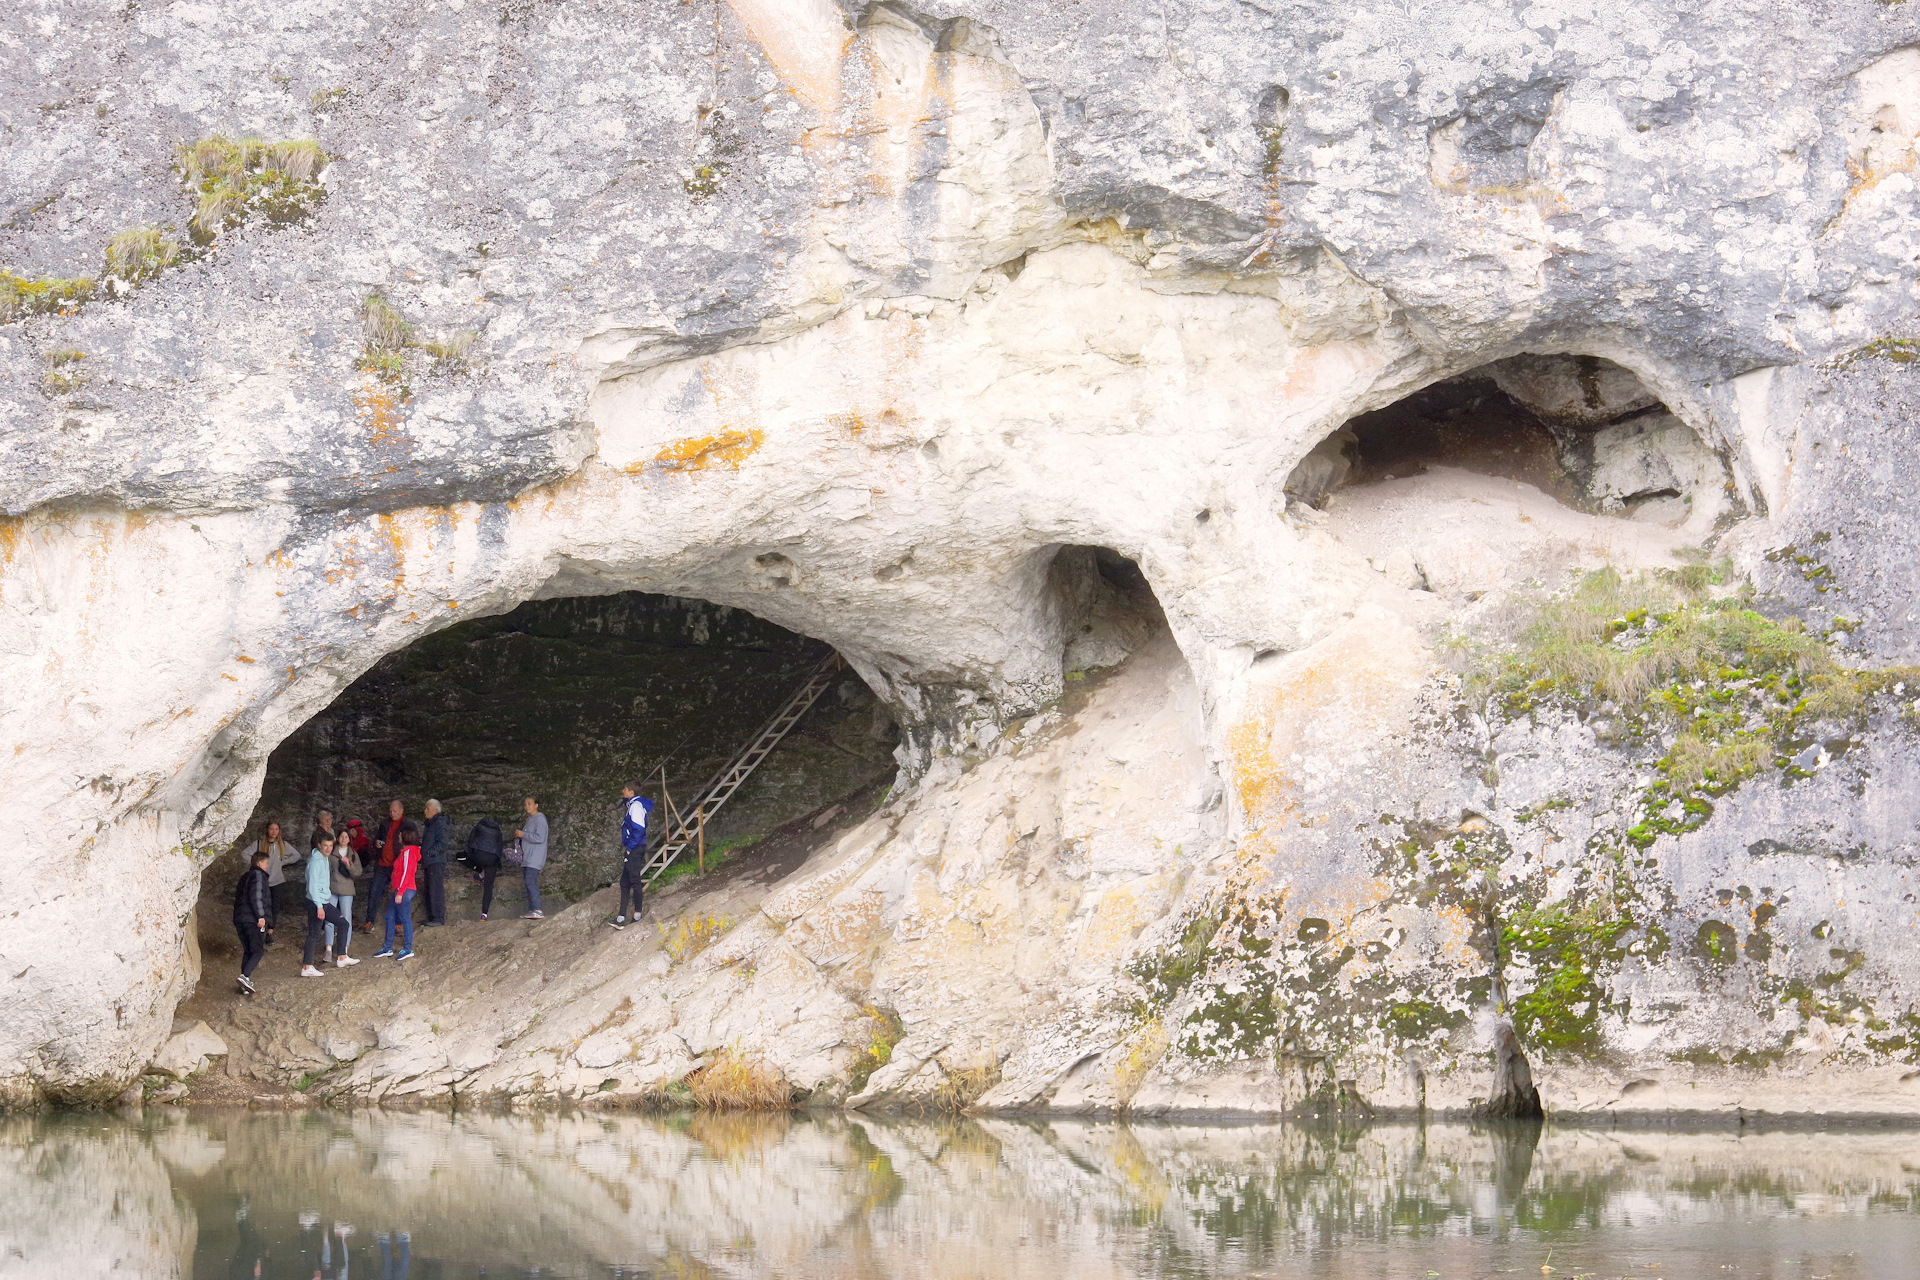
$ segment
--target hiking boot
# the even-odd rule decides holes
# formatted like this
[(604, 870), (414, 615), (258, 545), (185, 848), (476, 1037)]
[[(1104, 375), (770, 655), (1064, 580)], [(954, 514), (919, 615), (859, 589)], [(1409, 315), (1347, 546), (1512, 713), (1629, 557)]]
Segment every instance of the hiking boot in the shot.
[(301, 971), (300, 977), (324, 977), (325, 975), (322, 970), (312, 965), (305, 965)]
[(243, 993), (250, 995), (255, 994), (256, 990), (255, 985), (249, 977), (243, 974), (239, 976), (238, 980), (239, 988)]
[(391, 958), (394, 954), (393, 950), (389, 947), (380, 951), (375, 954), (374, 958)]
[(334, 961), (336, 967), (346, 967), (359, 964), (360, 961), (348, 955), (341, 954)]

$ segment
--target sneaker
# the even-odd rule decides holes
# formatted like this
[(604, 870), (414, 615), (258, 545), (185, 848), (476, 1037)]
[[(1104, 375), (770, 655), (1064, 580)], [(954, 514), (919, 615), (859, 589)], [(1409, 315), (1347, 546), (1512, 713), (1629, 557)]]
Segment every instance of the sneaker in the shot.
[(389, 958), (395, 954), (391, 948), (387, 948), (375, 953), (374, 958)]
[(482, 913), (479, 918), (483, 921), (487, 921), (489, 919), (489, 915), (486, 913)]
[(321, 977), (325, 976), (322, 970), (312, 965), (305, 965), (301, 971), (300, 976), (305, 977)]
[(360, 960), (344, 954), (337, 957), (334, 962), (337, 967), (346, 967), (359, 964)]
[(400, 952), (396, 956), (396, 961), (402, 961), (414, 957), (414, 952), (410, 950)]
[(240, 975), (238, 979), (239, 988), (244, 993), (250, 995), (255, 994), (256, 990), (255, 986), (251, 979), (245, 975)]
[(323, 964), (331, 962), (335, 959), (335, 954), (330, 947), (325, 952), (322, 962)]
[(525, 913), (521, 918), (524, 920), (543, 920), (544, 916), (542, 912), (536, 911)]
[(613, 920), (609, 922), (610, 927), (616, 930), (623, 930), (626, 926), (627, 921), (625, 916), (616, 916)]
[(440, 921), (434, 921), (430, 920), (423, 923), (421, 927), (443, 927), (446, 922)]

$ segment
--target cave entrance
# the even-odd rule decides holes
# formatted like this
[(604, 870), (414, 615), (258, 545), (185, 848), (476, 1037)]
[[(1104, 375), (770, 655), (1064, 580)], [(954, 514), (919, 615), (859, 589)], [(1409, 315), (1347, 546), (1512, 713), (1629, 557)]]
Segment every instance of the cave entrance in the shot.
[[(666, 819), (661, 788), (683, 810), (834, 650), (739, 609), (695, 599), (628, 593), (531, 601), (507, 613), (450, 626), (386, 657), (274, 750), (260, 799), (237, 849), (210, 866), (203, 882), (202, 936), (216, 951), (233, 948), (227, 898), (243, 865), (242, 852), (273, 820), (302, 855), (321, 809), (334, 813), (337, 828), (358, 817), (370, 832), (397, 798), (417, 822), (427, 799), (438, 799), (448, 815), (456, 855), (479, 818), (493, 817), (509, 837), (522, 820), (521, 798), (535, 795), (550, 821), (552, 853), (540, 887), (548, 914), (609, 882), (619, 873), (619, 801), (624, 781), (641, 778), (655, 803), (652, 836), (658, 842)], [(891, 717), (858, 676), (844, 668), (706, 827), (706, 865), (765, 855), (784, 831), (834, 809), (864, 815), (892, 780), (898, 734)], [(464, 865), (449, 872), (449, 916), (456, 922), (478, 918), (478, 891)], [(500, 875), (493, 918), (525, 910), (517, 876)], [(288, 902), (297, 904), (299, 885), (288, 886)]]
[(1323, 442), (1296, 468), (1287, 485), (1289, 499), (1323, 510), (1338, 489), (1408, 480), (1444, 468), (1521, 482), (1574, 510), (1699, 531), (1710, 530), (1732, 503), (1726, 463), (1624, 366), (1590, 355), (1522, 355), (1492, 363), (1429, 385), (1384, 408), (1359, 415)]
[(1626, 368), (1594, 356), (1524, 355), (1499, 361), (1427, 386), (1386, 407), (1359, 415), (1312, 449), (1286, 481), (1286, 512), (1293, 523), (1319, 527), (1396, 586), (1471, 601), (1502, 587), (1546, 582), (1569, 570), (1609, 565), (1622, 569), (1669, 566), (1695, 557), (1740, 510), (1727, 463)]

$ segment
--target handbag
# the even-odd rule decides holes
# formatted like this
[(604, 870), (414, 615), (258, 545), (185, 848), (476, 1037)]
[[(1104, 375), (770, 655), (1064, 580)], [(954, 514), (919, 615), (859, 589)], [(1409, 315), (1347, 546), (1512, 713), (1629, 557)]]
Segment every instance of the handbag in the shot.
[(507, 842), (503, 852), (503, 858), (506, 864), (517, 867), (524, 867), (524, 857), (521, 839), (516, 838)]

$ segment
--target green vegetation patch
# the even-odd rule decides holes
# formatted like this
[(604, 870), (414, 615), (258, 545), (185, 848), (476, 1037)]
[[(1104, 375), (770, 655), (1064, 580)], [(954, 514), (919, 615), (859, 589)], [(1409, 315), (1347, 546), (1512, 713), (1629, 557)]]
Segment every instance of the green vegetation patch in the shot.
[(53, 277), (25, 277), (0, 269), (0, 325), (34, 314), (54, 314), (73, 310), (94, 296), (97, 281), (90, 277), (61, 278)]
[[(1842, 369), (1850, 368), (1864, 360), (1882, 360), (1902, 365), (1910, 365), (1920, 359), (1920, 339), (1888, 336), (1872, 340), (1833, 359), (1832, 366)], [(1900, 3), (1904, 0), (1881, 0), (1881, 3)]]
[(1516, 913), (1501, 929), (1501, 947), (1506, 956), (1525, 956), (1539, 975), (1533, 988), (1513, 1002), (1512, 1014), (1515, 1030), (1523, 1042), (1553, 1051), (1591, 1055), (1601, 1048), (1600, 1018), (1608, 999), (1599, 975), (1617, 966), (1624, 953), (1620, 940), (1635, 927), (1630, 919), (1596, 904), (1580, 908), (1558, 903)]
[(893, 1049), (905, 1034), (904, 1023), (897, 1012), (875, 1005), (868, 1005), (863, 1011), (869, 1022), (868, 1042), (851, 1065), (848, 1079), (850, 1095), (863, 1090), (874, 1072), (889, 1063)]
[(187, 226), (195, 244), (211, 245), (222, 232), (261, 215), (277, 227), (294, 223), (306, 218), (327, 194), (317, 178), (328, 160), (316, 140), (304, 139), (268, 142), (251, 135), (236, 139), (215, 135), (181, 146), (176, 153), (176, 167), (196, 206)]
[(1627, 834), (1632, 845), (1644, 850), (1660, 835), (1693, 830), (1713, 815), (1712, 800), (1771, 767), (1793, 776), (1789, 743), (1806, 736), (1817, 722), (1857, 719), (1871, 694), (1910, 681), (1920, 687), (1920, 671), (1902, 667), (1862, 672), (1838, 667), (1825, 636), (1851, 627), (1838, 617), (1824, 635), (1811, 634), (1799, 618), (1773, 620), (1752, 609), (1748, 592), (1710, 596), (1724, 571), (1702, 565), (1626, 578), (1609, 568), (1585, 576), (1567, 596), (1545, 602), (1516, 645), (1477, 677), (1492, 696), (1493, 709), (1515, 718), (1550, 700), (1582, 704), (1617, 727), (1616, 738), (1668, 740), (1656, 781), (1642, 796), (1645, 813)]
[(129, 288), (154, 278), (181, 259), (181, 245), (169, 232), (157, 226), (143, 226), (123, 229), (110, 238), (105, 251), (102, 276)]

